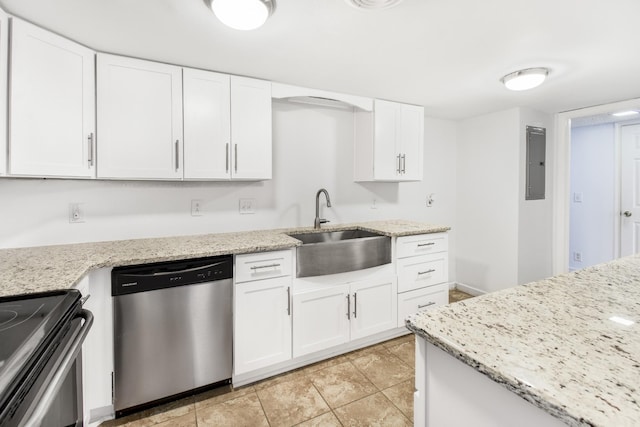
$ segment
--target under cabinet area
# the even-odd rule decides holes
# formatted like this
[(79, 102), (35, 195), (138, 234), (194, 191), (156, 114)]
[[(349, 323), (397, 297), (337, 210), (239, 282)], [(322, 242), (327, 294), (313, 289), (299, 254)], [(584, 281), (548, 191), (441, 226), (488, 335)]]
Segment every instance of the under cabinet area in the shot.
[(397, 327), (403, 327), (406, 318), (409, 314), (447, 304), (448, 300), (448, 235), (443, 233), (398, 237), (396, 243), (396, 269), (398, 280), (398, 308)]
[(421, 181), (423, 177), (424, 114), (424, 107), (375, 99), (373, 112), (359, 111), (355, 112), (354, 181)]
[(277, 251), (256, 254), (240, 255), (236, 256), (236, 273), (234, 289), (234, 376), (239, 375), (291, 359), (291, 251)]
[(16, 18), (11, 18), (11, 48), (9, 90), (9, 150), (8, 173), (13, 176), (40, 176), (90, 178), (95, 176), (95, 99), (94, 52), (86, 47)]

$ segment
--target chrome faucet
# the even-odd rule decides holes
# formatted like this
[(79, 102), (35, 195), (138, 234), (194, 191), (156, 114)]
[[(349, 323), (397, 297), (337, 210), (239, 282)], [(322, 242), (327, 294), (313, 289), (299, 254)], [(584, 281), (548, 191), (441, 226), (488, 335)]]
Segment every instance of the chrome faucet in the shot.
[(331, 204), (329, 194), (326, 189), (323, 188), (317, 191), (316, 197), (315, 216), (314, 225), (314, 229), (321, 229), (321, 224), (329, 222), (329, 220), (319, 217), (319, 205), (320, 193), (324, 193), (327, 203), (327, 207), (331, 207)]

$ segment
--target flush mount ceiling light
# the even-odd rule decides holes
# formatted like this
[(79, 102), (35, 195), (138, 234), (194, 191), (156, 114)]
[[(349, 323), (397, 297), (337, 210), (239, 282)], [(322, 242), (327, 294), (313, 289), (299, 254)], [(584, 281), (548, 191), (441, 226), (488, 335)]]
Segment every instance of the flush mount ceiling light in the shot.
[(612, 115), (618, 117), (632, 116), (635, 115), (640, 114), (640, 112), (634, 110), (631, 110), (627, 111), (623, 111), (611, 114)]
[(234, 29), (241, 30), (252, 30), (262, 26), (273, 12), (275, 8), (275, 0), (208, 0), (209, 5), (216, 16), (222, 23)]
[(346, 3), (356, 8), (361, 9), (366, 9), (370, 10), (377, 9), (386, 9), (394, 6), (400, 3), (403, 0), (345, 0)]
[(532, 68), (521, 70), (505, 75), (501, 80), (507, 89), (515, 91), (521, 91), (531, 89), (536, 87), (543, 83), (550, 70), (546, 68)]

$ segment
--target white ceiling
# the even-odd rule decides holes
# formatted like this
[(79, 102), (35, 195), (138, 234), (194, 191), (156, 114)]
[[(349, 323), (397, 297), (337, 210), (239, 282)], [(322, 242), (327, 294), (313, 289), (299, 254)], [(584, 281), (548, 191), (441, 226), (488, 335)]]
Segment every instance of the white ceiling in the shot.
[[(0, 0), (0, 5), (7, 11), (101, 51), (261, 78), (315, 88), (424, 105), (428, 116), (458, 119), (517, 106), (525, 106), (552, 113), (640, 97), (640, 57), (637, 46), (640, 35), (640, 0), (406, 0), (391, 9), (370, 11), (357, 10), (342, 0), (277, 0), (276, 11), (264, 27), (248, 33), (225, 28), (201, 0)], [(547, 66), (552, 70), (545, 85), (528, 92), (509, 92), (500, 84), (499, 78), (515, 69)]]

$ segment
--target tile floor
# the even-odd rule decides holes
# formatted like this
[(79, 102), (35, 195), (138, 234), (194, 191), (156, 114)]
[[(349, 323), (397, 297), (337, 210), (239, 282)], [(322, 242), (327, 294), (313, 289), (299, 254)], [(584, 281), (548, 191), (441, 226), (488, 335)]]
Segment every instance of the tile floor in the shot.
[[(413, 426), (414, 341), (412, 333), (401, 337), (330, 359), (247, 386), (234, 389), (226, 388), (214, 390), (104, 423), (102, 427), (126, 426), (131, 427), (159, 427), (248, 426), (372, 426)], [(456, 302), (472, 296), (453, 289), (450, 293), (450, 302)]]

